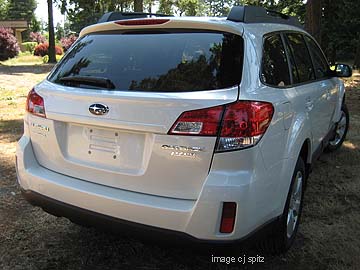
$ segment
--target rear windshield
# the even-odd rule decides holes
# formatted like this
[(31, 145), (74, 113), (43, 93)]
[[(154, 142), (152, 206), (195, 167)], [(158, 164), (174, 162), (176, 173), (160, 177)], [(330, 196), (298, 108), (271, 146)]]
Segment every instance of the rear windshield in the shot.
[[(78, 87), (95, 88), (105, 88), (113, 90), (174, 92), (208, 90), (225, 88), (238, 85), (241, 78), (243, 54), (243, 42), (242, 37), (234, 34), (218, 32), (180, 32), (176, 33), (160, 32), (104, 33), (86, 35), (74, 45), (71, 50), (61, 61), (49, 78), (54, 83)], [(97, 84), (98, 79), (101, 83)]]

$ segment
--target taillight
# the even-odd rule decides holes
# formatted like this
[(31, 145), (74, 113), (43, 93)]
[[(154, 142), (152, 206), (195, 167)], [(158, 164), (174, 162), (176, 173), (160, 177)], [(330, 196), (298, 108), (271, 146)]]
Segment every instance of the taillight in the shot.
[(260, 139), (267, 129), (272, 119), (274, 109), (271, 103), (254, 101), (241, 101), (227, 105), (224, 114), (220, 136), (217, 147), (217, 151), (221, 151), (234, 150), (249, 147), (255, 145)]
[(163, 24), (169, 21), (169, 19), (133, 19), (131, 20), (123, 20), (117, 21), (114, 23), (121, 25), (127, 26), (138, 25), (154, 25)]
[(46, 117), (44, 103), (44, 101), (42, 97), (36, 93), (34, 89), (32, 89), (28, 94), (26, 104), (26, 110), (30, 113), (40, 117)]
[(223, 106), (213, 107), (209, 108), (190, 111), (185, 112), (181, 114), (181, 115), (172, 127), (169, 132), (169, 134), (186, 135), (216, 136), (217, 136), (220, 123), (223, 111)]
[(240, 149), (253, 146), (258, 142), (269, 126), (273, 115), (274, 109), (271, 103), (255, 101), (238, 101), (227, 105), (183, 112), (167, 134), (180, 135), (215, 136), (220, 136), (215, 151), (220, 152)]

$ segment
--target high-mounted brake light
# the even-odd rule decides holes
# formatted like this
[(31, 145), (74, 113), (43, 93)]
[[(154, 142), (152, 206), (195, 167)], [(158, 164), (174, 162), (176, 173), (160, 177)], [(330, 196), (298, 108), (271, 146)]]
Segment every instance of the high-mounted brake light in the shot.
[(42, 97), (36, 93), (34, 89), (32, 89), (28, 94), (26, 104), (26, 110), (30, 113), (37, 116), (46, 118), (45, 110), (44, 101)]
[(146, 25), (154, 25), (163, 24), (169, 21), (169, 19), (133, 19), (131, 20), (123, 20), (117, 21), (114, 23), (121, 25), (127, 26)]
[[(270, 124), (273, 115), (274, 109), (271, 103), (255, 101), (240, 101), (228, 104), (224, 106), (219, 106), (197, 110), (183, 112), (167, 134), (174, 135), (213, 136), (219, 136), (218, 144), (215, 151), (220, 152), (240, 149), (253, 146), (260, 140)], [(222, 130), (219, 131), (220, 125)]]

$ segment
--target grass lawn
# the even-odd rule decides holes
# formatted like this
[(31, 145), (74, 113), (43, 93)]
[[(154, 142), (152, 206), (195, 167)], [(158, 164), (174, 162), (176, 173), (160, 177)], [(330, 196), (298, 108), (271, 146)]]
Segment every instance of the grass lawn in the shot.
[(279, 256), (265, 256), (265, 263), (251, 265), (211, 263), (211, 256), (230, 256), (257, 255), (257, 251), (236, 249), (230, 252), (219, 254), (217, 250), (199, 251), (196, 246), (177, 247), (176, 243), (169, 247), (130, 238), (125, 233), (119, 236), (76, 225), (63, 218), (58, 218), (47, 214), (40, 209), (29, 205), (22, 197), (16, 183), (16, 175), (14, 165), (16, 141), (21, 137), (23, 125), (22, 120), (25, 105), (26, 95), (32, 86), (44, 78), (51, 68), (51, 65), (26, 65), (22, 63), (14, 66), (0, 65), (0, 266), (0, 270), (21, 269), (150, 269), (227, 269), (268, 269), (285, 270), (289, 269), (340, 270), (358, 270), (360, 265), (360, 91), (360, 74), (355, 72), (352, 78), (346, 80), (347, 91), (346, 98), (350, 114), (350, 129), (343, 147), (335, 153), (324, 154), (315, 162), (305, 195), (304, 210), (298, 236), (292, 249), (286, 254)]
[[(37, 65), (42, 65), (43, 63), (43, 58), (40, 56), (35, 56), (33, 55), (29, 52), (20, 52), (18, 56), (11, 59), (9, 59), (5, 61), (0, 61), (0, 65), (11, 66), (28, 65), (32, 66)], [(57, 55), (56, 58), (58, 62), (61, 59), (62, 55)]]

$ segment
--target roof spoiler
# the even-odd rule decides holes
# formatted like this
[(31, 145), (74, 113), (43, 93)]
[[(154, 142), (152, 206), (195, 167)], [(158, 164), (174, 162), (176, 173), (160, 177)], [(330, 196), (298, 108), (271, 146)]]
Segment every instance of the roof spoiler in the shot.
[(285, 24), (303, 28), (302, 24), (299, 21), (296, 17), (291, 16), (275, 11), (269, 10), (259, 6), (234, 6), (229, 13), (227, 19), (228, 20), (236, 22), (253, 23), (270, 23)]
[(140, 18), (149, 18), (154, 16), (157, 17), (173, 17), (172, 15), (168, 15), (155, 13), (151, 13), (133, 12), (107, 12), (109, 13), (105, 13), (98, 21), (98, 23), (108, 22), (112, 21), (123, 20), (133, 19)]

